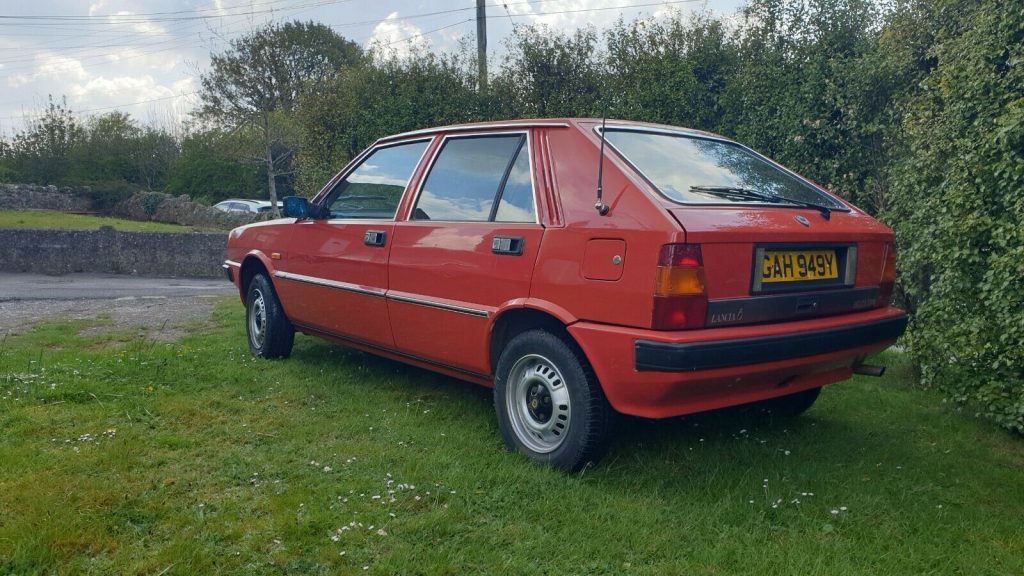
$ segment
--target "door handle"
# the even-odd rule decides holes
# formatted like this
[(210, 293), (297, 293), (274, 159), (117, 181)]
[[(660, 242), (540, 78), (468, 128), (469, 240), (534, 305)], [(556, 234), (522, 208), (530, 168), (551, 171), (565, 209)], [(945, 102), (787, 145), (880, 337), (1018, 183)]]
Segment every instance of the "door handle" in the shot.
[(363, 241), (365, 245), (372, 246), (384, 246), (386, 241), (386, 232), (378, 230), (368, 230), (364, 233), (364, 237)]
[(524, 238), (515, 236), (496, 236), (492, 238), (492, 253), (510, 255), (522, 255), (524, 244)]

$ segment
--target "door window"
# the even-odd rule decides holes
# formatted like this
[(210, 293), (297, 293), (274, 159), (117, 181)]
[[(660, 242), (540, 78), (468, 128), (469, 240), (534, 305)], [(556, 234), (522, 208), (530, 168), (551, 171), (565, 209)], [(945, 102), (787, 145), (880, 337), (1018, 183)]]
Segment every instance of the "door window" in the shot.
[(394, 145), (376, 149), (343, 179), (336, 184), (329, 194), (327, 200), (331, 219), (393, 219), (405, 189), (412, 174), (428, 145), (429, 139), (415, 142)]
[(533, 189), (526, 136), (522, 134), (504, 134), (491, 136), (472, 136), (447, 139), (424, 182), (412, 216), (412, 220), (531, 222), (535, 222)]

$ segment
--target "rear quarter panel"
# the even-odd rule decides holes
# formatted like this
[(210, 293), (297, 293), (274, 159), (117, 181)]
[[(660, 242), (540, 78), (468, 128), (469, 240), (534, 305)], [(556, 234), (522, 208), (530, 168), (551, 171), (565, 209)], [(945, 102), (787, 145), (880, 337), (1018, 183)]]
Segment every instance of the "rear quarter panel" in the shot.
[[(576, 319), (629, 326), (641, 327), (650, 325), (655, 270), (660, 246), (666, 243), (684, 241), (683, 231), (669, 213), (646, 196), (622, 170), (623, 166), (606, 151), (603, 182), (604, 200), (611, 208), (606, 216), (600, 216), (595, 208), (600, 139), (592, 134), (593, 123), (572, 123), (568, 128), (548, 128), (540, 130), (539, 138), (544, 141), (541, 161), (550, 171), (551, 179), (546, 184), (555, 192), (541, 194), (559, 205), (547, 207), (544, 214), (559, 214), (560, 222), (549, 219), (534, 275), (530, 297), (559, 304)], [(589, 240), (620, 239), (626, 243), (621, 259), (622, 275), (618, 280), (594, 280), (585, 278), (582, 268)]]

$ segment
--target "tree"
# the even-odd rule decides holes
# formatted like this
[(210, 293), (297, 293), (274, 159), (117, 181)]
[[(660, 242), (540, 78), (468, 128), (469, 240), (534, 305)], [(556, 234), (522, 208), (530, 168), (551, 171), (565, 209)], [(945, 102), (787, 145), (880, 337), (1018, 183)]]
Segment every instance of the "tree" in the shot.
[(57, 104), (50, 96), (48, 105), (40, 117), (29, 121), (27, 129), (17, 134), (11, 146), (11, 154), (16, 169), (21, 177), (31, 182), (47, 184), (61, 181), (68, 173), (70, 166), (70, 153), (84, 132), (64, 100)]
[(620, 22), (609, 31), (607, 65), (608, 75), (605, 100), (609, 116), (678, 125), (717, 131), (722, 111), (720, 99), (735, 60), (735, 48), (730, 44), (723, 23), (705, 14), (699, 14), (687, 19), (678, 13), (668, 20), (641, 20), (630, 23)]
[(212, 204), (230, 198), (260, 196), (264, 195), (262, 166), (258, 164), (237, 162), (237, 151), (242, 145), (243, 138), (236, 133), (214, 129), (190, 132), (181, 140), (181, 151), (172, 168), (166, 190), (173, 194), (185, 194), (196, 200), (202, 200)]
[(364, 67), (344, 69), (329, 80), (314, 87), (302, 97), (298, 113), (302, 142), (299, 161), (302, 169), (298, 185), (304, 194), (311, 195), (352, 158), (378, 138), (395, 133), (426, 127), (481, 120), (478, 112), (479, 102), (475, 88), (476, 78), (464, 61), (454, 56), (440, 56), (427, 52), (416, 52), (406, 58), (384, 58)]
[(591, 28), (577, 30), (572, 36), (557, 33), (544, 26), (518, 27), (507, 41), (507, 53), (499, 74), (492, 83), (490, 92), (493, 98), (490, 107), (497, 116), (511, 117), (589, 116), (599, 115), (603, 109), (601, 101), (603, 76), (602, 61), (596, 31)]
[(360, 47), (336, 34), (330, 27), (321, 24), (292, 22), (281, 25), (273, 24), (233, 41), (228, 52), (212, 56), (210, 72), (202, 76), (200, 117), (242, 134), (253, 134), (254, 140), (240, 151), (250, 160), (260, 162), (265, 167), (268, 193), (276, 212), (277, 178), (290, 175), (298, 134), (294, 121), (294, 114), (301, 94), (306, 87), (320, 84), (342, 67), (362, 65), (365, 58)]

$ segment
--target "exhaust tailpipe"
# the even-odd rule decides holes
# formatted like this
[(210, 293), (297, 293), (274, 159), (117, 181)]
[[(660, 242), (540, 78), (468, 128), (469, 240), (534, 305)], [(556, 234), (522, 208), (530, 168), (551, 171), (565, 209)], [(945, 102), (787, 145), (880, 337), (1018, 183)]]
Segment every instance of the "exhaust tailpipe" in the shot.
[(880, 377), (885, 373), (886, 367), (877, 365), (859, 363), (853, 366), (853, 371), (855, 374)]

